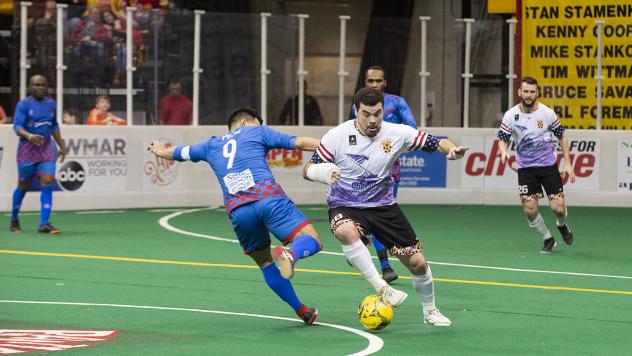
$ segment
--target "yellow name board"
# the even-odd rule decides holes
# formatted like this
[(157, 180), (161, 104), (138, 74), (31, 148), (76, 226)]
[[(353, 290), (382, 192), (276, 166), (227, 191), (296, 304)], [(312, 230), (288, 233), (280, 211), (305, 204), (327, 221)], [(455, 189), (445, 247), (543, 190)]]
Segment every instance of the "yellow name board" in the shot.
[(617, 0), (560, 0), (556, 1), (544, 0), (522, 0), (522, 26), (521, 67), (522, 75), (535, 77), (539, 81), (541, 96), (539, 100), (554, 109), (565, 126), (571, 128), (595, 128), (597, 113), (597, 83), (596, 78), (597, 73), (598, 31), (596, 21), (604, 21), (602, 28), (602, 129), (632, 130), (632, 2)]

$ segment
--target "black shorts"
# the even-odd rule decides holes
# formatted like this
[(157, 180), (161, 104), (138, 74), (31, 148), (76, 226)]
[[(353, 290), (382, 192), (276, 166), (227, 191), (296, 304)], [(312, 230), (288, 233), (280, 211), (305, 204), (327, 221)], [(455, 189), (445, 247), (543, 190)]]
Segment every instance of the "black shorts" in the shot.
[(546, 167), (531, 167), (518, 169), (518, 175), (519, 193), (521, 197), (527, 197), (536, 196), (541, 199), (544, 196), (542, 186), (550, 198), (557, 196), (563, 196), (563, 185), (560, 173), (556, 165)]
[(340, 207), (329, 209), (330, 225), (332, 232), (343, 223), (351, 220), (356, 226), (362, 235), (367, 237), (372, 232), (376, 237), (389, 251), (393, 255), (411, 255), (417, 252), (421, 252), (421, 246), (413, 229), (406, 217), (401, 210), (397, 203), (389, 206), (366, 208)]

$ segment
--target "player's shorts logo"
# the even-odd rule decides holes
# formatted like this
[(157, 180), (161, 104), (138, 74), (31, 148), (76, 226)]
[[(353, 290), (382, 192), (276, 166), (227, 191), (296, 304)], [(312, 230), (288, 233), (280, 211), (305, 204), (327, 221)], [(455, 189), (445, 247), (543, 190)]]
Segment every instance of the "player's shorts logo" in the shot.
[(81, 164), (75, 161), (68, 161), (63, 165), (59, 171), (58, 176), (58, 180), (63, 188), (70, 191), (78, 190), (83, 184), (86, 178), (85, 171)]

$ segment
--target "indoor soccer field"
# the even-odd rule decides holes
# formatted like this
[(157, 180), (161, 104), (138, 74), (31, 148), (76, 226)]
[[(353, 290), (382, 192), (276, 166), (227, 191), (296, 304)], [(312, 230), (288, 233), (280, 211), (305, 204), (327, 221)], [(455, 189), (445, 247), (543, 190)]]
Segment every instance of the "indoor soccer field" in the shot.
[[(408, 205), (402, 207), (424, 244), (425, 253), (433, 268), (438, 308), (453, 321), (453, 327), (443, 328), (423, 325), (420, 303), (400, 261), (392, 264), (401, 277), (392, 284), (410, 294), (408, 299), (396, 310), (392, 323), (382, 331), (368, 333), (358, 321), (356, 313), (359, 300), (373, 292), (368, 283), (345, 262), (340, 246), (328, 230), (327, 213), (325, 206), (301, 206), (313, 221), (325, 245), (318, 255), (299, 261), (293, 283), (302, 302), (320, 309), (316, 325), (308, 327), (266, 285), (255, 263), (242, 253), (223, 208), (114, 210), (108, 211), (54, 212), (52, 222), (64, 232), (57, 236), (37, 234), (38, 213), (21, 214), (23, 233), (9, 233), (9, 216), (3, 212), (0, 229), (0, 354), (15, 350), (43, 354), (53, 351), (37, 343), (27, 344), (8, 336), (6, 329), (43, 330), (110, 331), (99, 341), (58, 341), (64, 354), (107, 355), (347, 355), (351, 354), (418, 355), (629, 355), (632, 328), (632, 209), (569, 207), (569, 223), (575, 235), (575, 244), (566, 247), (555, 230), (558, 245), (551, 254), (540, 254), (542, 242), (536, 233), (529, 229), (519, 206), (434, 206)], [(548, 209), (541, 209), (549, 228), (554, 228), (554, 219)]]

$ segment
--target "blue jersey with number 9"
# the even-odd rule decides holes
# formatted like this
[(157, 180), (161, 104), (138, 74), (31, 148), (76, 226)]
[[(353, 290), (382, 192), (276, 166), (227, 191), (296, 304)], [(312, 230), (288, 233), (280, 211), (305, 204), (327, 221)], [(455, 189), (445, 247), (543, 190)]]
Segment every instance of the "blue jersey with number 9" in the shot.
[(280, 133), (266, 126), (245, 126), (236, 129), (221, 137), (214, 136), (207, 140), (190, 146), (179, 146), (174, 150), (173, 158), (179, 161), (190, 160), (194, 162), (203, 161), (208, 162), (218, 179), (223, 192), (225, 205), (229, 214), (235, 208), (246, 203), (270, 197), (286, 197), (285, 193), (275, 180), (266, 160), (266, 156), (269, 150), (275, 148), (294, 149), (296, 137)]

